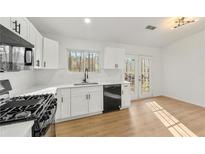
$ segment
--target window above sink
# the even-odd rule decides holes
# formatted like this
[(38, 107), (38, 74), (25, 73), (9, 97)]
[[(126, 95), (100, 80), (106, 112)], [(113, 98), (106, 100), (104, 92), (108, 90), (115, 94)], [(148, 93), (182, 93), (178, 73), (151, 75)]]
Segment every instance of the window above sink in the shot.
[(85, 68), (88, 68), (88, 71), (91, 72), (99, 72), (100, 70), (99, 53), (96, 51), (82, 50), (73, 49), (69, 50), (68, 51), (68, 70), (72, 72), (84, 72)]

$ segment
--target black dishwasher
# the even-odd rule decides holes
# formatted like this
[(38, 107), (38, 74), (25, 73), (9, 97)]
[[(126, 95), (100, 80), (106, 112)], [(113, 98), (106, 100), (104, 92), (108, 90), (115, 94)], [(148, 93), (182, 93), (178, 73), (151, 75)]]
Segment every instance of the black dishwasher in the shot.
[(119, 110), (121, 107), (121, 84), (114, 84), (110, 85), (104, 85), (103, 88), (104, 92), (103, 90), (104, 100), (104, 109), (103, 111), (104, 113), (109, 112), (116, 110)]

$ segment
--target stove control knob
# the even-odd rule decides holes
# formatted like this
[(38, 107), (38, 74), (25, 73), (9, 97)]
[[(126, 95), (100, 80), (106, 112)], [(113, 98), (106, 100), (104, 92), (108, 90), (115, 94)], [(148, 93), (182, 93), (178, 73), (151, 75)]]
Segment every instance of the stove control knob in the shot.
[(47, 114), (50, 115), (51, 115), (51, 111), (47, 111)]
[(46, 120), (49, 119), (49, 115), (47, 114), (46, 114), (42, 117), (44, 119), (42, 120)]

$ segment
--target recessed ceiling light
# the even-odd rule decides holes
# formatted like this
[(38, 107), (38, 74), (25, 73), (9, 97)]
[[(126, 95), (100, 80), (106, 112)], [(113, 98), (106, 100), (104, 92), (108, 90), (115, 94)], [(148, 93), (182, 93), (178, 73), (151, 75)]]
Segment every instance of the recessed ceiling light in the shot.
[(85, 18), (84, 21), (87, 25), (88, 24), (91, 22), (91, 19), (89, 18)]

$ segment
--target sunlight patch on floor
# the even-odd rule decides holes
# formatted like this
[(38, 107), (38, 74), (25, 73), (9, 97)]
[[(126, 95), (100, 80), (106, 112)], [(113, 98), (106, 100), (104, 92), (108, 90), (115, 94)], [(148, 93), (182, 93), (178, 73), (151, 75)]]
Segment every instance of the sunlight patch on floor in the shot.
[(178, 137), (197, 137), (197, 135), (196, 135), (189, 129), (184, 125), (177, 119), (164, 109), (159, 104), (154, 101), (150, 102), (146, 103), (146, 104), (149, 108), (150, 109), (154, 112), (155, 116), (163, 123), (165, 127), (167, 127), (170, 132), (171, 132), (173, 136)]

